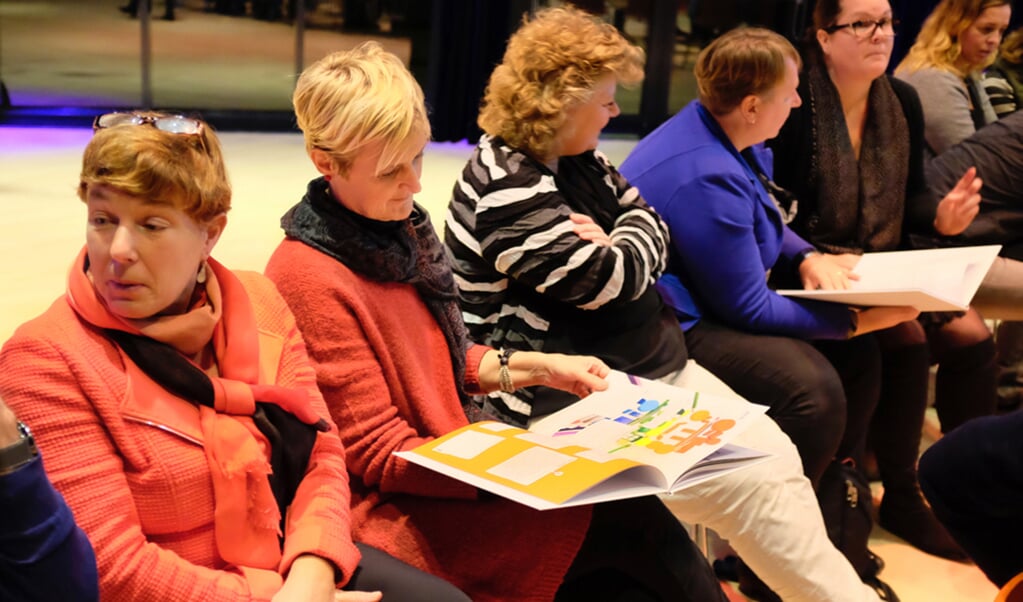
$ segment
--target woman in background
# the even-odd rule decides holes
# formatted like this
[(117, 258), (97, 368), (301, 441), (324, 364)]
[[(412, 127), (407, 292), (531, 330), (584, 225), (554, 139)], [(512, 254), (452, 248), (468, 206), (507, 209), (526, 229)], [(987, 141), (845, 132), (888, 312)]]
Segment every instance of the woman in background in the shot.
[(923, 111), (925, 138), (930, 157), (941, 154), (945, 149), (967, 137), (978, 129), (996, 120), (997, 116), (980, 79), (982, 71), (995, 61), (1002, 37), (1009, 24), (1012, 6), (1008, 0), (943, 0), (925, 21), (913, 45), (896, 70), (896, 76), (912, 85), (917, 91)]
[(983, 72), (982, 84), (997, 117), (1001, 118), (1011, 114), (1023, 107), (1023, 29), (1018, 29), (1005, 36), (999, 48), (998, 57), (990, 67)]

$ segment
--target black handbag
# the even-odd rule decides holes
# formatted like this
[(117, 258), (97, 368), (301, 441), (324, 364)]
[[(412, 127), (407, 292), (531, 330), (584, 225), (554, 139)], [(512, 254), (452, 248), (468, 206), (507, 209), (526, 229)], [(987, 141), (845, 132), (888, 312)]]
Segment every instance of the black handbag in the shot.
[(843, 461), (835, 460), (830, 463), (821, 478), (818, 487), (818, 498), (828, 535), (833, 543), (846, 557), (860, 576), (865, 581), (876, 576), (882, 564), (879, 558), (868, 549), (868, 541), (873, 525), (873, 503), (869, 483), (849, 458)]

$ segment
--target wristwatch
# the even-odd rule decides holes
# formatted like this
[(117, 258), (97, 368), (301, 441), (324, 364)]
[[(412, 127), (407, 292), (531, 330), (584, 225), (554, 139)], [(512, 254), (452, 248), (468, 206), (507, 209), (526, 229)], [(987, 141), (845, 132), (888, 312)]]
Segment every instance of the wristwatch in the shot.
[(38, 450), (31, 432), (27, 425), (19, 421), (17, 421), (17, 428), (20, 434), (20, 439), (14, 443), (6, 447), (0, 448), (0, 475), (10, 474), (30, 462), (38, 456)]

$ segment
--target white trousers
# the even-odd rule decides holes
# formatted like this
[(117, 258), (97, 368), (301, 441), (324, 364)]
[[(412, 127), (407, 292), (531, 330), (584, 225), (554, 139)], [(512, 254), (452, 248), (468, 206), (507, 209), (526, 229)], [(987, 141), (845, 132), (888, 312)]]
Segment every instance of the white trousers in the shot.
[(1001, 257), (997, 257), (985, 277), (971, 303), (984, 318), (1019, 321), (1023, 319), (1023, 262)]
[[(794, 445), (773, 420), (760, 414), (756, 421), (734, 439), (735, 444), (771, 453), (772, 459), (698, 484), (661, 499), (681, 521), (691, 524), (702, 524), (726, 540), (749, 567), (785, 601), (846, 602), (878, 601), (878, 596), (873, 589), (863, 584), (849, 562), (834, 546), (828, 538), (815, 494), (810, 483), (803, 473), (800, 457)], [(685, 369), (662, 378), (667, 383), (720, 395), (737, 396), (726, 384), (690, 359)]]

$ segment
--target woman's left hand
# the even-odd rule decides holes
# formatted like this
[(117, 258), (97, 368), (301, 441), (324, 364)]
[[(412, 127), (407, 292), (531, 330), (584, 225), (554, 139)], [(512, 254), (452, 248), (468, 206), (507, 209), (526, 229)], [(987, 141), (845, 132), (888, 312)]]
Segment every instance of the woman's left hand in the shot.
[(964, 174), (953, 189), (939, 202), (934, 223), (935, 230), (940, 234), (946, 236), (958, 235), (968, 227), (979, 212), (981, 197), (979, 193), (982, 186), (982, 179), (976, 176), (976, 167), (970, 167)]
[(852, 271), (861, 256), (853, 254), (822, 254), (810, 255), (805, 258), (799, 267), (800, 276), (805, 290), (812, 290), (820, 289), (827, 290), (844, 290), (849, 288), (850, 281), (858, 280), (859, 276)]
[(611, 369), (601, 360), (595, 357), (552, 353), (536, 353), (541, 357), (532, 371), (535, 383), (573, 393), (580, 397), (584, 397), (596, 391), (602, 391), (608, 388), (606, 378)]
[(612, 241), (608, 234), (590, 217), (584, 214), (574, 213), (569, 216), (571, 221), (575, 224), (572, 231), (582, 239), (603, 246), (612, 246)]
[[(610, 372), (610, 368), (598, 358), (591, 356), (573, 355), (524, 351), (519, 351), (511, 355), (508, 361), (508, 366), (512, 383), (516, 389), (531, 386), (542, 385), (570, 392), (583, 397), (595, 391), (605, 390), (608, 386), (605, 378)], [(500, 386), (498, 350), (490, 350), (482, 357), (479, 369), (481, 387), (486, 391), (498, 390)]]

